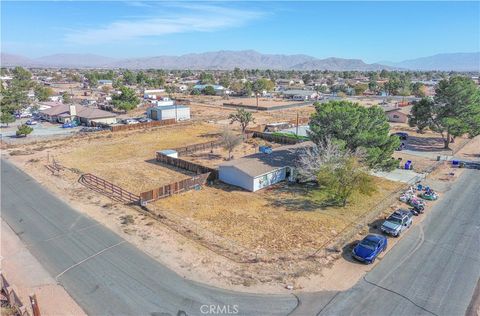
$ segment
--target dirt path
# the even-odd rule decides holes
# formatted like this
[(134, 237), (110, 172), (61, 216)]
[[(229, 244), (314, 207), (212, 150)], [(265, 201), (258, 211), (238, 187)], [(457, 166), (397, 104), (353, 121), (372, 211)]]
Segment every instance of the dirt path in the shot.
[(80, 307), (69, 295), (62, 286), (58, 285), (56, 282), (36, 259), (33, 257), (28, 248), (18, 237), (2, 219), (1, 224), (1, 270), (10, 285), (14, 287), (15, 291), (26, 308), (33, 315), (30, 304), (29, 295), (36, 294), (38, 305), (43, 316), (69, 315), (81, 316), (86, 315)]

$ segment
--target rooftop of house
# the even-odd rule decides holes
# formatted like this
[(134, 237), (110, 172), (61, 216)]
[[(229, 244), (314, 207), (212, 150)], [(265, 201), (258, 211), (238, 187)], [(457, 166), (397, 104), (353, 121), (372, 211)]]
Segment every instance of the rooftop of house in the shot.
[(294, 95), (309, 96), (317, 92), (313, 91), (314, 90), (286, 90), (282, 92), (284, 93), (282, 94), (287, 95)]
[[(89, 119), (107, 118), (116, 117), (116, 114), (106, 111), (101, 110), (97, 108), (87, 107), (79, 105), (72, 105), (76, 107), (75, 108), (76, 116)], [(61, 104), (63, 105), (56, 106), (48, 109), (42, 110), (40, 112), (47, 115), (52, 116), (70, 116), (70, 104)]]
[(189, 109), (189, 107), (182, 105), (168, 105), (166, 106), (156, 106), (152, 107), (152, 109), (163, 110), (180, 109)]
[(284, 146), (273, 149), (270, 154), (262, 153), (257, 153), (233, 160), (225, 162), (220, 165), (220, 168), (225, 167), (233, 167), (252, 177), (257, 177), (281, 168), (289, 166), (292, 167), (296, 166), (298, 157), (305, 149), (313, 146), (313, 142), (307, 141), (309, 142), (304, 142), (293, 145)]

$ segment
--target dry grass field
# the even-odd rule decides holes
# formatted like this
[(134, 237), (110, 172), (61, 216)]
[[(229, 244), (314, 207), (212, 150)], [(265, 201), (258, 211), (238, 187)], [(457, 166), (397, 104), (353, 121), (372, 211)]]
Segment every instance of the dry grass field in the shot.
[(261, 252), (266, 251), (278, 253), (291, 252), (303, 252), (317, 249), (336, 236), (353, 221), (367, 212), (381, 200), (399, 187), (399, 183), (378, 178), (374, 178), (379, 189), (369, 196), (359, 195), (354, 196), (346, 208), (332, 207), (324, 208), (317, 203), (311, 194), (311, 189), (298, 185), (288, 185), (284, 183), (272, 188), (252, 193), (228, 185), (220, 184), (210, 187), (205, 187), (200, 191), (192, 191), (154, 202), (152, 208), (167, 211), (194, 222), (211, 232), (224, 237), (252, 251)]
[(216, 138), (217, 129), (214, 125), (204, 124), (194, 124), (192, 125), (182, 125), (142, 131), (113, 133), (103, 137), (82, 139), (64, 146), (55, 157), (62, 164), (70, 168), (75, 168), (83, 172), (89, 172), (112, 182), (132, 192), (138, 193), (188, 177), (185, 172), (157, 164), (153, 161), (155, 157), (155, 150), (169, 149), (195, 143), (205, 142)]

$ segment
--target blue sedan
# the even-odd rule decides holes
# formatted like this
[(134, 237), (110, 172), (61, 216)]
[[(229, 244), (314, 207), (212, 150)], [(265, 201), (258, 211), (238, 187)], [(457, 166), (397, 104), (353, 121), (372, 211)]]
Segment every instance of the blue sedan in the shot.
[(369, 234), (358, 244), (355, 247), (352, 252), (353, 257), (358, 260), (368, 264), (373, 263), (378, 255), (387, 248), (387, 239), (385, 236), (374, 234)]

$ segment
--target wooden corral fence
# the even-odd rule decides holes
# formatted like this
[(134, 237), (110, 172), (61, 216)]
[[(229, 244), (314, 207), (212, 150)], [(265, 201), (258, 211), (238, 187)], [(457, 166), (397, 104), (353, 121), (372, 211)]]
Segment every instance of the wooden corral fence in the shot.
[(1, 289), (2, 293), (3, 294), (4, 294), (9, 305), (14, 309), (15, 309), (16, 314), (14, 315), (26, 316), (30, 316), (29, 312), (20, 300), (15, 291), (9, 284), (3, 275), (4, 274), (0, 274)]
[(113, 132), (129, 130), (142, 129), (161, 126), (172, 125), (176, 123), (176, 119), (168, 119), (159, 121), (154, 121), (143, 123), (133, 124), (121, 125), (117, 125), (109, 126), (110, 130)]
[(81, 175), (78, 181), (82, 184), (91, 189), (107, 196), (114, 200), (125, 203), (138, 203), (140, 198), (139, 196), (132, 193), (106, 180), (89, 173)]
[(193, 172), (197, 174), (204, 174), (209, 173), (207, 180), (212, 181), (218, 179), (218, 170), (213, 168), (208, 167), (178, 158), (170, 157), (161, 153), (157, 153), (156, 158), (157, 162), (163, 163), (182, 169)]
[(212, 141), (208, 142), (195, 144), (177, 148), (174, 149), (178, 154), (180, 156), (191, 154), (198, 151), (213, 150), (213, 148), (221, 147), (223, 143), (219, 140), (215, 140), (217, 141)]
[(171, 196), (171, 195), (176, 194), (198, 188), (206, 183), (210, 173), (205, 173), (194, 177), (176, 182), (148, 191), (140, 193), (141, 202), (148, 202), (153, 201)]

